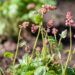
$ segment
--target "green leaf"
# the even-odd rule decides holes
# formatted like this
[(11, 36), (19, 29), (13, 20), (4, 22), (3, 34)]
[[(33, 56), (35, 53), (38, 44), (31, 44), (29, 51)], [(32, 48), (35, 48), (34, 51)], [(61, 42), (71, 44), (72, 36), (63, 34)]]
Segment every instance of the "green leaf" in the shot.
[(61, 38), (66, 38), (67, 34), (67, 30), (65, 30), (60, 34)]
[[(9, 7), (9, 17), (12, 18), (16, 17), (18, 13), (18, 11), (17, 13), (18, 8), (17, 4), (11, 4)], [(11, 14), (12, 14), (12, 15), (11, 16)]]
[(35, 70), (31, 71), (28, 72), (24, 74), (26, 75), (34, 75)]
[(43, 66), (40, 66), (39, 69), (38, 67), (34, 73), (34, 75), (45, 75), (46, 73), (47, 67)]
[(2, 35), (4, 31), (5, 25), (5, 23), (1, 21), (0, 22), (0, 35)]
[[(19, 59), (19, 63), (22, 65), (27, 65), (27, 54), (26, 54), (21, 58), (23, 59)], [(29, 57), (28, 58), (29, 60)]]
[(45, 3), (51, 5), (56, 6), (57, 3), (56, 0), (45, 0)]
[(24, 41), (21, 43), (21, 47), (25, 46), (26, 45), (26, 41)]
[(57, 75), (54, 70), (50, 70), (48, 73), (51, 75)]
[(6, 52), (5, 51), (4, 56), (8, 58), (12, 58), (14, 54), (10, 53), (11, 52)]
[(35, 67), (42, 66), (43, 65), (43, 61), (41, 59), (37, 60), (39, 59), (35, 59), (32, 64), (32, 65), (37, 66)]
[(75, 75), (75, 68), (73, 68), (73, 75)]
[(53, 44), (57, 43), (56, 42), (56, 41), (53, 37), (49, 37), (48, 41)]
[(67, 70), (65, 75), (74, 75), (72, 73), (72, 69), (69, 67)]
[(68, 69), (70, 73), (70, 75), (73, 75), (74, 71), (72, 68), (68, 67)]
[(42, 20), (42, 19), (41, 15), (36, 15), (35, 20), (36, 25), (37, 24), (41, 22)]

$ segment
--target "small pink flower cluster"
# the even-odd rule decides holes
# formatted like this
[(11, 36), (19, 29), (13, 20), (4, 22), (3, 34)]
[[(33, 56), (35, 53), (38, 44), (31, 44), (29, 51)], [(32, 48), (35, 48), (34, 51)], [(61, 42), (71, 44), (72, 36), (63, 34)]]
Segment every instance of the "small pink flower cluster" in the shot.
[(47, 27), (50, 28), (54, 25), (54, 20), (50, 20), (48, 23)]
[(32, 24), (31, 31), (33, 33), (35, 33), (38, 29), (40, 27), (36, 26), (34, 25), (36, 24)]
[(52, 34), (56, 35), (58, 33), (58, 29), (54, 28), (52, 30)]
[(47, 30), (48, 34), (50, 31), (50, 29), (48, 27)]
[(45, 45), (48, 45), (49, 43), (46, 39), (44, 42)]
[[(19, 28), (25, 28), (25, 29), (31, 24), (29, 22), (25, 22), (21, 25), (19, 25)], [(31, 31), (33, 33), (34, 33), (38, 30), (39, 26), (35, 26), (35, 24), (32, 24)]]
[(24, 22), (23, 25), (23, 26), (25, 29), (31, 24), (28, 22)]
[(30, 46), (28, 44), (25, 48), (26, 53), (27, 51), (30, 52)]
[(74, 21), (72, 18), (72, 16), (70, 12), (67, 12), (66, 19), (66, 21), (65, 25), (67, 26), (72, 25), (70, 26), (75, 26)]
[(27, 9), (32, 9), (36, 6), (35, 5), (33, 2), (31, 5), (30, 3), (27, 7)]
[(72, 36), (75, 38), (75, 35)]
[(39, 47), (40, 46), (36, 47), (36, 51), (40, 51), (42, 49)]
[[(47, 25), (47, 32), (49, 32), (51, 27), (54, 25), (54, 20), (50, 20)], [(55, 34), (53, 35), (57, 34), (58, 30), (59, 29), (53, 28), (52, 30), (52, 34)]]
[(47, 4), (46, 5), (42, 5), (44, 15), (45, 14), (46, 14), (48, 10), (55, 10), (56, 8), (56, 6), (52, 6)]

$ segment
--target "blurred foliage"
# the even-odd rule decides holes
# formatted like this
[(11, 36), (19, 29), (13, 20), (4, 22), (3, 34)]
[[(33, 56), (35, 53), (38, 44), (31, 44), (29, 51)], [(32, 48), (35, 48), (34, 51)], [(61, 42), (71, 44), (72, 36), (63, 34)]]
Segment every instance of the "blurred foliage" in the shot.
[[(18, 26), (21, 22), (29, 20), (30, 22), (34, 22), (34, 21), (33, 17), (35, 17), (31, 15), (34, 14), (32, 12), (33, 10), (38, 8), (42, 5), (44, 1), (42, 0), (0, 0), (0, 35), (4, 34), (8, 35), (12, 37), (16, 37), (18, 33), (18, 29), (17, 24)], [(27, 9), (27, 7), (30, 3), (31, 4), (34, 3), (35, 4), (35, 8), (31, 9)]]
[[(60, 65), (57, 64), (50, 59), (53, 58), (49, 56), (47, 58), (47, 62), (50, 60), (51, 60), (48, 64), (46, 67), (46, 62), (44, 65), (42, 57), (33, 59), (32, 63), (30, 64), (25, 63), (27, 62), (27, 60), (26, 53), (21, 60), (20, 58), (19, 60), (19, 64), (16, 64), (15, 67), (15, 75), (62, 75), (62, 71)], [(74, 69), (70, 67), (68, 67), (66, 74), (67, 75), (75, 75), (75, 67)], [(13, 70), (13, 66), (12, 66), (8, 68), (7, 71), (11, 72)], [(30, 58), (29, 57), (29, 59), (30, 59)], [(12, 75), (12, 74), (11, 73), (11, 75)]]
[(9, 52), (5, 52), (4, 55), (4, 56), (8, 58), (11, 58), (15, 55)]
[[(37, 16), (33, 14), (33, 10), (40, 8), (41, 6), (45, 1), (43, 0), (0, 0), (0, 35), (2, 35), (3, 34), (13, 38), (16, 40), (18, 33), (18, 25), (25, 21), (31, 21), (29, 22), (34, 23), (35, 21), (34, 17)], [(35, 4), (35, 7), (32, 9), (27, 9), (27, 7), (29, 4), (33, 4), (31, 3)], [(53, 5), (54, 4), (55, 5), (56, 4), (56, 0), (50, 0), (50, 3), (48, 3)]]

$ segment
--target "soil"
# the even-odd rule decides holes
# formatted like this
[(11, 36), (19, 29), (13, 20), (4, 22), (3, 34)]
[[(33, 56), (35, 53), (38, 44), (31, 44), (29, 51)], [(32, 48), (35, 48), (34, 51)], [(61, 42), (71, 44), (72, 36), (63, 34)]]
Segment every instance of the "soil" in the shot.
[[(75, 19), (74, 15), (75, 16), (74, 12), (75, 14), (75, 8), (74, 10), (75, 4), (75, 2), (70, 2), (64, 3), (66, 2), (60, 2), (58, 6), (58, 9), (57, 10), (52, 12), (50, 11), (43, 17), (45, 17), (44, 20), (44, 24), (45, 24), (50, 20), (53, 13), (55, 13), (56, 17), (55, 16), (56, 23), (57, 24), (55, 24), (57, 28), (58, 28), (60, 32), (65, 29), (64, 22), (65, 22), (65, 18), (64, 20), (67, 11), (71, 11), (74, 19)], [(3, 53), (8, 51), (14, 53), (15, 53), (16, 49), (16, 42), (12, 41), (14, 40), (8, 39), (10, 40), (6, 39), (1, 45), (0, 43), (0, 65), (4, 70), (8, 68), (8, 67), (12, 65), (12, 60), (7, 58), (3, 56)], [(24, 41), (28, 42), (28, 43), (31, 47), (32, 49), (35, 39), (35, 37), (36, 35), (26, 32), (22, 35), (23, 37), (21, 41), (21, 42)], [(64, 65), (68, 54), (64, 54), (64, 50), (69, 50), (69, 37), (67, 38), (63, 40), (62, 39), (63, 45), (63, 51), (61, 53)], [(16, 63), (18, 63), (18, 59), (21, 58), (23, 58), (21, 57), (25, 54), (24, 47), (20, 47), (19, 50), (17, 58)], [(75, 58), (74, 57), (75, 55), (74, 55), (71, 62), (70, 66), (73, 67), (75, 67)], [(73, 50), (75, 47), (75, 40), (73, 37)], [(41, 38), (39, 38), (39, 41), (38, 46), (41, 46)], [(75, 34), (75, 29), (73, 28), (72, 32), (73, 30), (73, 34)], [(54, 16), (53, 17), (54, 19)]]

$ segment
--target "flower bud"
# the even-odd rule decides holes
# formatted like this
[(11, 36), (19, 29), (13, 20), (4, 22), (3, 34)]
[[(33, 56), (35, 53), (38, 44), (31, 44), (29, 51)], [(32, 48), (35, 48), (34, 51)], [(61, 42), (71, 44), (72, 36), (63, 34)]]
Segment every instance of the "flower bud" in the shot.
[(59, 61), (55, 62), (57, 65), (61, 63), (57, 62)]
[(48, 45), (49, 43), (46, 39), (44, 42), (45, 45)]
[(65, 25), (68, 26), (69, 25), (73, 26), (74, 24), (74, 20), (73, 20), (70, 12), (67, 12)]
[(72, 27), (75, 27), (75, 24), (73, 24)]
[(30, 52), (30, 46), (28, 44), (25, 48), (26, 53), (27, 51)]
[(40, 51), (42, 49), (38, 46), (36, 49), (36, 51)]
[(45, 8), (45, 5), (42, 5), (42, 8)]
[(56, 6), (51, 6), (50, 5), (49, 10), (56, 10)]
[(47, 9), (51, 8), (49, 7), (51, 6), (47, 4), (45, 5)]
[(75, 38), (75, 35), (72, 36)]
[(48, 10), (45, 8), (43, 8), (43, 13), (46, 14)]
[(30, 3), (27, 7), (27, 9), (32, 9), (36, 6), (35, 5), (33, 2), (31, 5)]
[(36, 24), (32, 24), (31, 31), (33, 33), (35, 33), (39, 27), (37, 26), (34, 25)]
[(47, 27), (50, 28), (54, 25), (54, 20), (50, 20), (48, 23)]
[(22, 29), (24, 27), (21, 25), (19, 25), (19, 28)]
[(48, 27), (47, 30), (48, 34), (50, 31), (50, 29)]
[(26, 29), (28, 27), (30, 23), (28, 22), (24, 22), (23, 25), (24, 28)]
[(53, 28), (52, 30), (52, 34), (55, 34), (53, 35), (57, 34), (58, 30), (59, 29)]
[(36, 11), (31, 12), (34, 14), (35, 14), (38, 12)]

